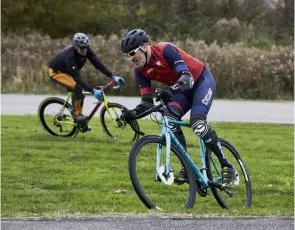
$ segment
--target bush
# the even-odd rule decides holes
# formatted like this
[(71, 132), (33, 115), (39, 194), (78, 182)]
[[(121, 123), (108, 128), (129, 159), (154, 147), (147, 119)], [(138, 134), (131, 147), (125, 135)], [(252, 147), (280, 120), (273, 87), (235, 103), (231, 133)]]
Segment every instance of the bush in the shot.
[(265, 38), (261, 38), (257, 39), (253, 39), (248, 42), (248, 46), (251, 47), (252, 47), (260, 49), (269, 51), (274, 49), (276, 47), (275, 42)]
[(251, 26), (247, 26), (244, 24), (239, 22), (239, 20), (235, 18), (229, 20), (223, 19), (218, 20), (213, 27), (209, 30), (209, 34), (211, 38), (211, 43), (213, 40), (217, 40), (219, 44), (228, 43), (235, 43), (241, 41), (246, 41), (250, 38), (253, 33), (253, 30)]
[[(247, 48), (247, 46), (241, 43), (221, 46), (215, 43), (208, 45), (203, 41), (196, 41), (188, 38), (186, 41), (174, 41), (178, 46), (205, 63), (209, 68), (215, 78), (217, 85), (217, 98), (224, 98), (267, 99), (293, 99), (294, 83), (293, 75), (294, 69), (293, 61), (294, 61), (293, 47), (278, 47), (273, 50), (267, 51), (254, 48)], [(10, 93), (14, 92), (29, 93), (43, 93), (64, 92), (64, 89), (58, 88), (49, 81), (47, 64), (52, 57), (71, 42), (71, 38), (56, 39), (52, 39), (47, 36), (42, 36), (38, 33), (34, 34), (24, 37), (19, 37), (11, 35), (2, 35), (2, 93)], [(93, 50), (104, 63), (116, 74), (123, 75), (126, 79), (127, 83), (121, 92), (112, 92), (113, 94), (128, 95), (139, 95), (139, 91), (134, 80), (133, 64), (122, 55), (119, 48), (120, 39), (117, 35), (113, 35), (107, 38), (100, 36), (90, 36)], [(93, 86), (107, 83), (107, 78), (96, 71), (89, 62), (81, 72)], [(161, 85), (154, 82), (155, 86)]]

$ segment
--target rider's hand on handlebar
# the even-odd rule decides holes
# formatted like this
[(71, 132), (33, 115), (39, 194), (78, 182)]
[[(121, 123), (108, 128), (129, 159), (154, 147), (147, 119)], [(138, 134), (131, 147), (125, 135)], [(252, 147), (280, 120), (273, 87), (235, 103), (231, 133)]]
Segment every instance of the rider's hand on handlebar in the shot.
[(119, 76), (115, 76), (115, 74), (112, 78), (112, 81), (113, 79), (116, 83), (120, 84), (124, 84), (125, 82), (124, 78)]
[(97, 100), (101, 100), (102, 99), (102, 95), (101, 91), (97, 90), (98, 89), (93, 89), (92, 94), (93, 92), (93, 94)]
[(160, 101), (161, 98), (165, 104), (166, 104), (172, 101), (172, 99), (175, 93), (173, 89), (169, 87), (170, 88), (164, 89), (156, 89), (156, 93), (157, 95), (156, 100), (157, 102)]

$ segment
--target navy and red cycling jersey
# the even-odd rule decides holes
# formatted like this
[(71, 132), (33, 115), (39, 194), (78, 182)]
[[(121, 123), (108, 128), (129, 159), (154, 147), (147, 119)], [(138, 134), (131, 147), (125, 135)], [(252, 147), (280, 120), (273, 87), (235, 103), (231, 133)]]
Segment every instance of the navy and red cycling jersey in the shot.
[(204, 67), (204, 63), (193, 57), (171, 43), (162, 42), (151, 46), (151, 57), (149, 61), (148, 65), (141, 68), (135, 68), (135, 77), (140, 89), (141, 95), (152, 94), (151, 81), (152, 80), (163, 83), (170, 86), (175, 84), (179, 78), (182, 71), (188, 71), (193, 75), (195, 83), (200, 76)]

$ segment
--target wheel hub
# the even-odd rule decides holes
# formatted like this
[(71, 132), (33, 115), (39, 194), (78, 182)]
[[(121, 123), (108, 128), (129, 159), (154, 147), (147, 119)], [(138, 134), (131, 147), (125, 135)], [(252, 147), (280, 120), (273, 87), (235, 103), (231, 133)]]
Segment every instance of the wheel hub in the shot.
[(161, 180), (164, 184), (169, 185), (173, 184), (174, 180), (174, 176), (173, 171), (170, 171), (169, 169), (168, 175), (165, 175), (165, 168), (166, 168), (163, 164), (158, 170), (158, 175)]

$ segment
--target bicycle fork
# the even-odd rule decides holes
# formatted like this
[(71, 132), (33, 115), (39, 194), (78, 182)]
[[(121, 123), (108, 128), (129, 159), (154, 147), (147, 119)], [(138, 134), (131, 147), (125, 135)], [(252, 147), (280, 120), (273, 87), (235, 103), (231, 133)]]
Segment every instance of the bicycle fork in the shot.
[[(167, 181), (163, 181), (163, 176), (168, 177), (173, 170), (170, 164), (171, 141), (179, 148), (189, 164), (192, 169), (194, 176), (199, 183), (200, 183), (202, 190), (203, 188), (207, 188), (209, 187), (208, 183), (208, 179), (206, 170), (206, 166), (204, 150), (204, 144), (202, 140), (200, 140), (200, 148), (202, 169), (200, 171), (197, 167), (193, 162), (178, 140), (174, 135), (170, 129), (168, 127), (168, 119), (165, 117), (162, 118), (162, 122), (161, 137), (163, 137), (166, 141), (166, 157), (165, 166), (164, 170), (161, 165), (160, 167), (161, 161), (162, 149), (162, 145), (158, 144), (157, 149), (156, 175), (156, 178), (160, 178), (164, 183)], [(165, 175), (160, 175), (162, 173)], [(173, 177), (173, 182), (174, 180), (174, 175)]]
[(162, 146), (161, 144), (158, 144), (157, 149), (156, 171), (156, 180), (160, 179), (163, 182), (168, 185), (171, 185), (174, 181), (174, 176), (172, 167), (170, 165), (170, 155), (171, 141), (170, 136), (167, 130), (168, 129), (164, 130), (163, 129), (162, 127), (162, 132), (161, 136), (165, 138), (166, 142), (166, 158), (165, 165), (161, 166)]

